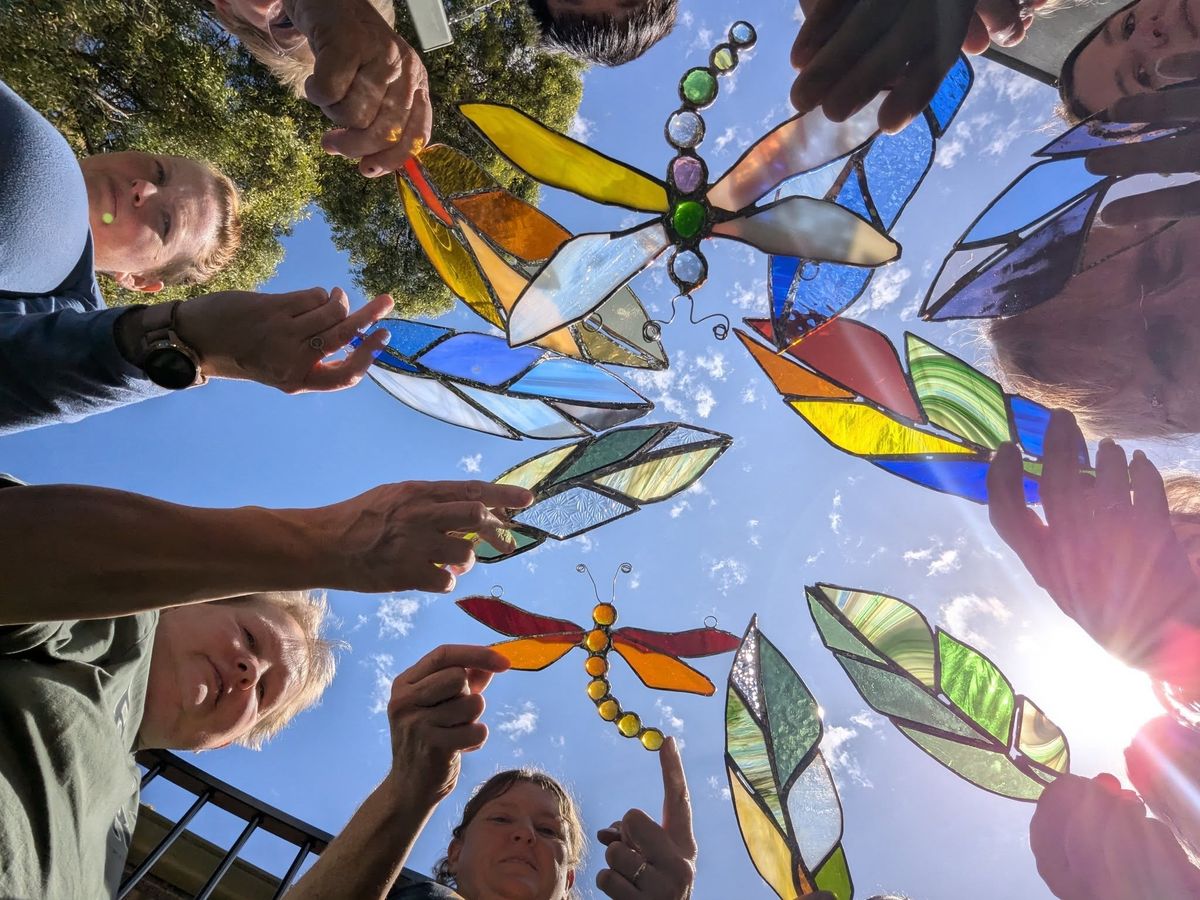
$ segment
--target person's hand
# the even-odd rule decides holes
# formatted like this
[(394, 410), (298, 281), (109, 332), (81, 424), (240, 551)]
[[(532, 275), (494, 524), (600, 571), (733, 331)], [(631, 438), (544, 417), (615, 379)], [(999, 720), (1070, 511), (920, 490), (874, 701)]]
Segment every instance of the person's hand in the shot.
[(181, 303), (177, 315), (177, 331), (181, 339), (198, 352), (203, 373), (212, 377), (255, 381), (289, 393), (338, 390), (356, 385), (387, 340), (385, 328), (376, 330), (343, 359), (330, 362), (324, 360), (344, 348), (357, 335), (393, 310), (392, 297), (383, 294), (351, 314), (345, 291), (314, 288), (283, 294), (267, 294), (233, 291), (204, 295)]
[(436, 804), (453, 790), (459, 777), (461, 753), (482, 748), (488, 734), (487, 726), (479, 721), (485, 707), (483, 692), (494, 674), (506, 671), (510, 664), (502, 655), (487, 647), (464, 645), (444, 645), (435, 649), (394, 679), (387, 711), (391, 736), (393, 761), (390, 776), (409, 796), (415, 795), (430, 805)]
[(821, 105), (829, 119), (840, 123), (864, 107), (881, 91), (892, 90), (879, 109), (879, 125), (886, 132), (898, 132), (926, 107), (961, 50), (980, 54), (993, 40), (1006, 45), (1020, 41), (1032, 17), (1030, 10), (1046, 0), (956, 0), (818, 0), (795, 39), (791, 64), (801, 72), (792, 86), (791, 99), (798, 112), (805, 113)]
[(1050, 594), (1059, 607), (1113, 655), (1164, 680), (1179, 684), (1195, 684), (1197, 664), (1194, 649), (1200, 623), (1200, 582), (1174, 532), (1162, 478), (1152, 463), (1138, 450), (1129, 464), (1120, 445), (1102, 440), (1096, 455), (1096, 477), (1079, 471), (1088, 462), (1085, 440), (1069, 412), (1055, 410), (1045, 437), (1044, 467), (1040, 488), (1046, 523), (1024, 503), (1021, 455), (1015, 446), (1006, 443), (997, 452), (988, 473), (989, 512), (994, 528), (1020, 558), (1036, 582)]
[(1039, 874), (1054, 895), (1062, 900), (1126, 900), (1137, 897), (1170, 898), (1196, 897), (1200, 888), (1200, 870), (1195, 869), (1164, 823), (1146, 817), (1144, 805), (1132, 791), (1122, 790), (1116, 778), (1103, 773), (1093, 780), (1064, 774), (1047, 787), (1039, 800), (1030, 824), (1030, 842)]
[(654, 898), (658, 900), (684, 900), (690, 896), (695, 875), (697, 848), (692, 829), (691, 808), (686, 779), (674, 738), (669, 736), (658, 752), (662, 769), (664, 796), (661, 826), (640, 809), (632, 809), (619, 821), (597, 833), (598, 839), (606, 845), (605, 859), (608, 867), (597, 873), (596, 884), (602, 892), (615, 900), (633, 900), (637, 898)]
[[(1161, 138), (1148, 143), (1132, 143), (1097, 149), (1088, 154), (1086, 164), (1088, 171), (1097, 174), (1125, 177), (1148, 174), (1200, 173), (1200, 134), (1193, 133)], [(1109, 121), (1124, 123), (1150, 123), (1156, 126), (1194, 126), (1200, 123), (1200, 85), (1178, 85), (1121, 98), (1105, 114)], [(1200, 180), (1186, 184), (1160, 189), (1113, 200), (1102, 212), (1103, 223), (1110, 225), (1125, 225), (1149, 221), (1176, 220), (1200, 214)], [(1200, 79), (1200, 53), (1191, 52), (1172, 56), (1159, 61), (1158, 71), (1162, 76), (1189, 81)]]
[(372, 593), (411, 590), (447, 592), (454, 588), (457, 576), (469, 571), (475, 562), (474, 543), (462, 536), (472, 533), (501, 551), (514, 549), (503, 517), (506, 510), (524, 508), (534, 502), (532, 493), (521, 487), (477, 481), (445, 481), (441, 482), (410, 482), (382, 485), (352, 499), (313, 511), (314, 526), (329, 536), (325, 542), (333, 559), (329, 587)]

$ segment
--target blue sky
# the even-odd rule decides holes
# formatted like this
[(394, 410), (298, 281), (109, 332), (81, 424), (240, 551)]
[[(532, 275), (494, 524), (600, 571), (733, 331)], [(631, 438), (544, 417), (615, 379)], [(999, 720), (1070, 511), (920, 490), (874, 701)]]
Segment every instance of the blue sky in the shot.
[[(476, 567), (452, 596), (502, 589), (506, 601), (586, 623), (593, 600), (591, 584), (574, 567), (586, 561), (605, 594), (616, 566), (628, 560), (635, 571), (617, 582), (621, 623), (672, 631), (696, 627), (709, 615), (739, 634), (755, 612), (765, 633), (792, 661), (826, 711), (826, 748), (846, 806), (845, 846), (860, 898), (885, 889), (930, 899), (1050, 896), (1036, 875), (1026, 838), (1031, 806), (991, 796), (956, 779), (871, 713), (816, 637), (803, 603), (803, 586), (818, 580), (883, 591), (914, 601), (931, 618), (982, 649), (1068, 733), (1076, 773), (1123, 772), (1120, 754), (1137, 725), (1157, 710), (1147, 683), (1095, 648), (1031, 581), (973, 504), (918, 489), (833, 450), (786, 408), (736, 341), (716, 342), (707, 325), (691, 326), (683, 315), (663, 332), (672, 367), (663, 373), (622, 373), (658, 405), (649, 420), (690, 422), (731, 434), (737, 442), (692, 491), (563, 545), (551, 543), (504, 564)], [(343, 499), (385, 481), (493, 476), (551, 445), (489, 437), (422, 417), (368, 382), (341, 394), (288, 397), (252, 384), (224, 383), (67, 425), (6, 438), (3, 468), (34, 482), (68, 481), (123, 488), (200, 506), (311, 506)], [(198, 765), (277, 806), (335, 833), (386, 771), (390, 757), (383, 706), (391, 677), (441, 642), (488, 642), (494, 636), (443, 597), (420, 594), (369, 596), (335, 593), (340, 635), (354, 645), (324, 701), (260, 754), (233, 748), (197, 757)], [(915, 310), (949, 243), (1054, 132), (1051, 91), (998, 67), (977, 61), (975, 86), (923, 187), (893, 232), (905, 248), (902, 259), (879, 272), (854, 314), (895, 337), (912, 330), (973, 360), (985, 350), (969, 326), (916, 322)], [(427, 871), (445, 845), (468, 788), (499, 768), (534, 763), (563, 778), (577, 790), (591, 832), (638, 804), (656, 814), (662, 800), (657, 760), (598, 719), (584, 692), (585, 679), (577, 652), (546, 674), (512, 673), (497, 679), (487, 694), (491, 738), (484, 750), (466, 757), (460, 788), (436, 814), (408, 865)], [(742, 848), (727, 795), (723, 762), (723, 686), (731, 656), (698, 663), (721, 688), (714, 699), (650, 692), (617, 662), (613, 688), (626, 706), (680, 740), (692, 790), (700, 852), (696, 897), (771, 897)], [(703, 63), (731, 20), (719, 0), (683, 0), (680, 28), (645, 58), (621, 69), (590, 72), (574, 134), (614, 157), (661, 175), (673, 155), (661, 135), (684, 70)], [(741, 9), (759, 27), (760, 41), (705, 115), (709, 135), (701, 149), (714, 175), (729, 166), (752, 140), (788, 116), (789, 48), (798, 25), (792, 1), (757, 0)], [(730, 241), (707, 247), (710, 281), (696, 296), (697, 313), (766, 314), (766, 258)], [(315, 217), (297, 228), (270, 291), (349, 283), (347, 259), (332, 248), (324, 222)], [(549, 190), (542, 208), (576, 232), (634, 224), (638, 217)], [(666, 318), (672, 292), (661, 265), (640, 277), (635, 286), (656, 317)], [(291, 855), (271, 838), (257, 836), (247, 857), (279, 873)], [(241, 827), (224, 813), (205, 812), (196, 829), (227, 844)], [(159, 786), (144, 798), (167, 812), (180, 812), (185, 798)], [(1150, 446), (1153, 460), (1187, 465), (1187, 448)], [(440, 323), (482, 330), (480, 321), (458, 310)], [(581, 883), (590, 892), (603, 855), (595, 851)]]

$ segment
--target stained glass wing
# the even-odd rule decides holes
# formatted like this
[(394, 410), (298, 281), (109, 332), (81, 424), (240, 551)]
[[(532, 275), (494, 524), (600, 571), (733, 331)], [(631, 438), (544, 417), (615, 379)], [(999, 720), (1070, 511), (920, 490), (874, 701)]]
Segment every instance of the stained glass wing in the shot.
[(997, 383), (961, 360), (910, 333), (905, 336), (910, 375), (921, 407), (930, 422), (971, 442), (993, 449), (1013, 439), (1004, 393)]
[[(496, 483), (518, 484), (534, 492), (535, 504), (513, 515), (512, 534), (525, 540), (516, 552), (521, 552), (548, 538), (564, 540), (637, 511), (642, 505), (666, 499), (694, 484), (733, 441), (728, 435), (676, 423), (624, 427), (536, 456), (503, 473)], [(482, 561), (494, 561), (514, 554), (477, 555)]]
[(584, 638), (584, 630), (570, 621), (531, 613), (493, 596), (473, 595), (455, 601), (462, 610), (493, 630), (510, 637), (528, 637), (561, 635), (571, 637), (576, 644)]
[(712, 234), (738, 240), (766, 253), (802, 257), (813, 260), (839, 262), (863, 266), (877, 266), (898, 258), (900, 246), (868, 221), (836, 204), (807, 197), (787, 197), (712, 226)]
[(649, 224), (620, 235), (602, 234), (581, 234), (561, 247), (532, 280), (518, 299), (510, 314), (507, 326), (510, 343), (515, 346), (535, 341), (548, 333), (583, 318), (592, 312), (656, 258), (671, 242), (662, 224)]
[(613, 633), (617, 636), (630, 639), (647, 648), (675, 656), (689, 658), (704, 657), (736, 650), (741, 640), (734, 634), (714, 628), (701, 628), (678, 632), (661, 632), (624, 626)]
[(853, 888), (841, 843), (843, 816), (836, 788), (819, 748), (823, 732), (819, 707), (803, 681), (775, 646), (758, 630), (756, 617), (750, 624), (734, 662), (727, 684), (726, 727), (726, 766), (735, 813), (745, 846), (757, 870), (774, 892), (784, 900), (807, 896), (821, 890), (831, 891), (838, 900), (851, 900)]
[(506, 106), (484, 103), (464, 103), (459, 105), (460, 112), (512, 163), (542, 183), (567, 190), (596, 201), (625, 207), (633, 210), (664, 213), (669, 208), (665, 185), (648, 175), (609, 158), (581, 143), (551, 130), (518, 110)]
[(668, 690), (710, 696), (715, 692), (715, 687), (707, 677), (674, 656), (655, 650), (625, 636), (613, 635), (613, 647), (646, 686), (658, 690)]
[[(940, 629), (932, 630), (916, 607), (887, 595), (817, 584), (807, 590), (809, 608), (820, 636), (870, 707), (889, 718), (911, 740), (956, 774), (994, 793), (1020, 800), (1036, 800), (1054, 773), (1066, 771), (1066, 741), (1057, 727), (1036, 708), (1029, 709), (994, 663), (977, 650)], [(1019, 725), (1028, 719), (1030, 738), (1022, 745)], [(1062, 767), (1054, 770), (1045, 760)]]
[(569, 635), (559, 634), (520, 638), (490, 645), (491, 648), (507, 659), (513, 669), (524, 671), (539, 671), (554, 663), (579, 644), (579, 640), (573, 640)]

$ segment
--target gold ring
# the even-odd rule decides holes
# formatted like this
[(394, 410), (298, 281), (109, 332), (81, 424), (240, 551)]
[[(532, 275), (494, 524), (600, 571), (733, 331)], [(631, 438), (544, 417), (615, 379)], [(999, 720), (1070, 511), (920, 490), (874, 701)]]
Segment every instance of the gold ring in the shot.
[(638, 880), (648, 866), (647, 862), (643, 860), (638, 868), (630, 879), (631, 883), (636, 886)]
[(400, 139), (403, 133), (401, 128), (395, 127), (388, 132), (387, 137), (388, 142), (397, 143)]

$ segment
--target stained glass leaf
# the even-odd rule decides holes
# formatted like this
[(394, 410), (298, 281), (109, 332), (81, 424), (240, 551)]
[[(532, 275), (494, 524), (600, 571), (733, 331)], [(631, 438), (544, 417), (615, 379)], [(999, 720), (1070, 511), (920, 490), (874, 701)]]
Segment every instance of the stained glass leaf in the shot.
[(905, 457), (924, 454), (975, 456), (979, 452), (972, 448), (917, 429), (896, 420), (863, 403), (839, 400), (818, 400), (814, 401), (790, 401), (790, 405), (823, 437), (834, 446), (846, 452), (865, 457)]
[(736, 650), (741, 642), (737, 635), (715, 628), (700, 628), (679, 632), (661, 632), (624, 626), (613, 633), (619, 637), (626, 637), (650, 649), (684, 658), (704, 657)]
[[(546, 538), (565, 539), (637, 511), (644, 503), (665, 500), (694, 483), (733, 441), (726, 435), (676, 423), (620, 428), (531, 458), (499, 476), (497, 483), (522, 485), (534, 493), (535, 504), (514, 514), (512, 529), (514, 537), (530, 538), (515, 553), (532, 548)], [(478, 557), (489, 563), (514, 554), (498, 554)], [(627, 469), (636, 473), (628, 478), (620, 477)]]
[(497, 632), (512, 637), (555, 636), (563, 635), (577, 642), (583, 639), (584, 632), (579, 626), (567, 620), (531, 613), (493, 596), (473, 595), (455, 601), (457, 605), (471, 616)]
[(757, 628), (757, 618), (752, 619), (728, 679), (726, 715), (726, 763), (732, 799), (742, 837), (754, 865), (769, 886), (783, 900), (807, 896), (821, 889), (832, 891), (838, 900), (851, 900), (853, 889), (841, 845), (843, 815), (834, 782), (819, 749), (823, 728), (817, 703), (794, 669)]
[(1028, 169), (993, 202), (986, 211), (968, 230), (960, 241), (966, 244), (995, 241), (1017, 232), (1057, 210), (1103, 180), (1105, 176), (1093, 174), (1087, 170), (1084, 158), (1059, 161), (1049, 161), (1037, 164)]
[(962, 361), (910, 333), (906, 337), (909, 370), (920, 404), (929, 421), (969, 441), (994, 449), (1012, 439), (1004, 393), (997, 383)]
[[(874, 465), (894, 475), (924, 487), (963, 498), (978, 503), (987, 503), (987, 473), (991, 463), (990, 459), (959, 458), (869, 459)], [(1040, 484), (1036, 477), (1027, 473), (1023, 478), (1024, 497), (1027, 504), (1040, 504)]]
[(391, 396), (415, 410), (451, 424), (506, 438), (516, 439), (520, 436), (501, 421), (469, 401), (455, 390), (437, 380), (420, 375), (405, 374), (381, 364), (375, 364), (368, 369), (368, 375)]
[(556, 662), (578, 645), (579, 641), (565, 634), (520, 638), (490, 645), (491, 648), (506, 658), (513, 669), (524, 671), (539, 671)]
[(649, 224), (622, 235), (598, 234), (579, 235), (561, 247), (530, 283), (511, 310), (507, 327), (510, 343), (515, 346), (535, 341), (550, 332), (587, 316), (657, 257), (671, 242), (662, 224)]
[[(960, 776), (994, 793), (1022, 800), (1036, 800), (1054, 772), (1066, 772), (1068, 757), (1065, 736), (1040, 710), (1015, 695), (1010, 683), (993, 663), (975, 649), (937, 628), (936, 637), (915, 606), (885, 595), (820, 585), (808, 588), (808, 602), (819, 633), (867, 703), (892, 720), (908, 738)], [(866, 646), (875, 658), (867, 662), (861, 647)], [(914, 674), (913, 661), (919, 660), (919, 674)]]
[(823, 397), (853, 399), (853, 393), (784, 358), (779, 352), (767, 349), (740, 330), (735, 329), (735, 333), (775, 388), (781, 395), (808, 398)]
[(675, 657), (644, 646), (626, 637), (613, 636), (613, 647), (646, 686), (653, 689), (668, 690), (711, 696), (716, 688), (706, 676)]
[(601, 154), (581, 143), (553, 131), (518, 110), (505, 106), (483, 103), (463, 103), (458, 108), (504, 156), (515, 165), (542, 183), (574, 192), (590, 199), (641, 211), (665, 213), (668, 207), (667, 193), (663, 184), (647, 175)]
[(1055, 139), (1033, 155), (1050, 158), (1082, 154), (1104, 147), (1123, 144), (1149, 142), (1178, 133), (1181, 129), (1177, 127), (1162, 128), (1150, 123), (1131, 123), (1111, 122), (1093, 118), (1080, 123)]
[(522, 260), (533, 261), (546, 259), (563, 243), (570, 238), (569, 232), (534, 207), (503, 190), (494, 190), (455, 199), (453, 205), (478, 231), (488, 235), (502, 250)]
[(713, 234), (742, 241), (765, 253), (801, 257), (809, 259), (848, 263), (861, 266), (877, 266), (895, 259), (899, 254), (899, 245), (870, 223), (835, 204), (807, 197), (787, 197), (765, 206), (758, 207), (746, 214), (714, 225)]

